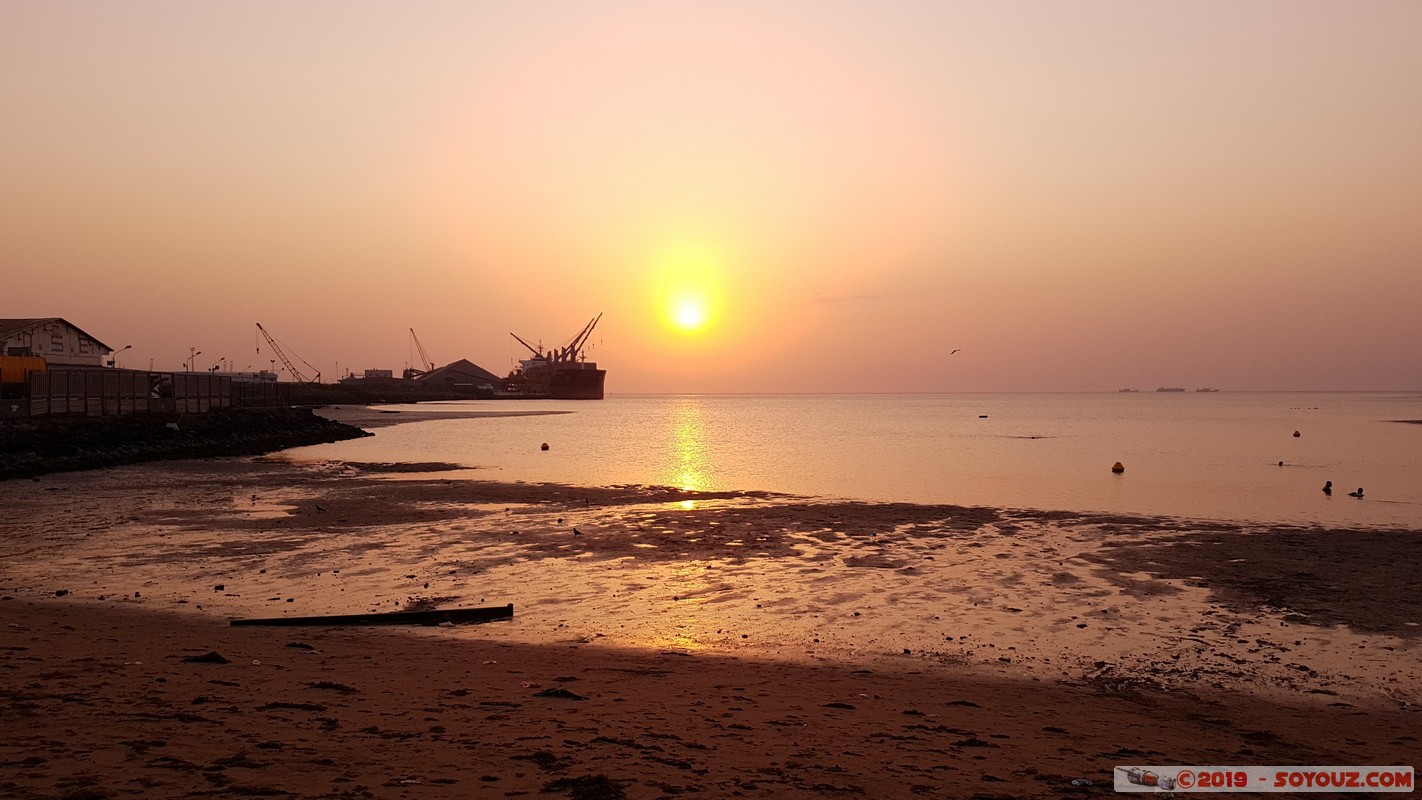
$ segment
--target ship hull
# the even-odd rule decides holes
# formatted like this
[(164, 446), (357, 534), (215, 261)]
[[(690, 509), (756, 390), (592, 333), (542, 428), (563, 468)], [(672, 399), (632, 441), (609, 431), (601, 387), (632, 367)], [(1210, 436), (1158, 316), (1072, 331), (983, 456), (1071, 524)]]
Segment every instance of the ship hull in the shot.
[(553, 399), (599, 400), (604, 399), (604, 387), (606, 371), (601, 369), (555, 370), (549, 381), (548, 396)]
[(593, 368), (571, 368), (567, 369), (537, 370), (526, 373), (517, 373), (510, 375), (505, 384), (505, 389), (499, 396), (511, 399), (542, 399), (597, 400), (604, 399), (605, 370)]

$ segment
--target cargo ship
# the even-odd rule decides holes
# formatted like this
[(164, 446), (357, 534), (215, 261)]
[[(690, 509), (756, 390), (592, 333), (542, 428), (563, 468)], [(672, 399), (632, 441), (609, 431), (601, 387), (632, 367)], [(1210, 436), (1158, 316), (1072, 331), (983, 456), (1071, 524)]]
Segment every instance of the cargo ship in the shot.
[(510, 334), (532, 354), (530, 358), (520, 360), (517, 367), (504, 379), (501, 395), (508, 398), (603, 400), (606, 371), (586, 359), (585, 347), (592, 332), (602, 317), (600, 313), (565, 345), (545, 351), (541, 344), (535, 346), (516, 334)]

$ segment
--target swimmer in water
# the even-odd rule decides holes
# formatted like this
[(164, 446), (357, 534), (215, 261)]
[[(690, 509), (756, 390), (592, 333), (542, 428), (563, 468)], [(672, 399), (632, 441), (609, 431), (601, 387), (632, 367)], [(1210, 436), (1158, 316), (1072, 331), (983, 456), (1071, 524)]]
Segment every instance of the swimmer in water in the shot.
[(1321, 491), (1327, 495), (1332, 495), (1332, 481), (1330, 480), (1325, 482), (1325, 484)]
[(1359, 487), (1355, 492), (1348, 493), (1349, 496), (1358, 498), (1362, 498), (1364, 495), (1363, 488)]

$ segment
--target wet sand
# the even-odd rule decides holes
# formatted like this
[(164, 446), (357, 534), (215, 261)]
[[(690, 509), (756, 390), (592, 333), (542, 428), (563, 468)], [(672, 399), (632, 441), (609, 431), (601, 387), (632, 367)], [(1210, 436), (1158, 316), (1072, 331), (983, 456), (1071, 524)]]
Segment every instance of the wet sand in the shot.
[[(1413, 764), (1422, 723), (1422, 601), (1411, 589), (1422, 533), (1403, 531), (1340, 531), (958, 507), (843, 502), (752, 493), (494, 483), (448, 465), (292, 464), (267, 460), (217, 460), (144, 465), (0, 484), (1, 689), (5, 694), (0, 745), (0, 794), (37, 798), (237, 796), (346, 797), (497, 797), (539, 792), (588, 797), (1050, 796), (1110, 793), (1111, 767), (1122, 764)], [(515, 604), (512, 622), (409, 630), (227, 628), (230, 618), (490, 605)], [(183, 662), (214, 650), (227, 664)], [(538, 694), (561, 688), (584, 699)]]

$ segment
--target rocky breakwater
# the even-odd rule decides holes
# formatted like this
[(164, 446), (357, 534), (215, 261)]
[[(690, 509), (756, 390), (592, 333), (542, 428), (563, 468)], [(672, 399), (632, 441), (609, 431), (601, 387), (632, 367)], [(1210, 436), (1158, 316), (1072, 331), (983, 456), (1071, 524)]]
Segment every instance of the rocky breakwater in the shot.
[(317, 416), (304, 407), (252, 410), (223, 410), (183, 415), (139, 414), (111, 417), (32, 419), (0, 425), (0, 480), (158, 460), (256, 455), (288, 448), (331, 442), (371, 435), (364, 430)]

